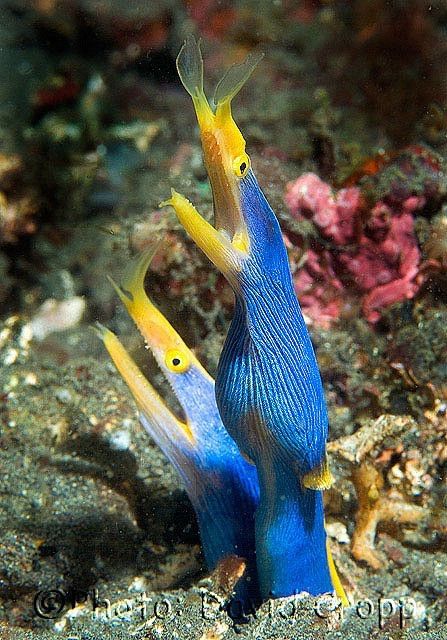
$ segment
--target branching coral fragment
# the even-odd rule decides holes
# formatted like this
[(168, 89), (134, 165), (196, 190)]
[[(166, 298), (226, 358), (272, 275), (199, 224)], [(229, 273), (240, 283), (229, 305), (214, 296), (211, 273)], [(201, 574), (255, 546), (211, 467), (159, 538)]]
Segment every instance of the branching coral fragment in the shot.
[(343, 467), (343, 475), (351, 477), (356, 493), (358, 502), (355, 528), (351, 544), (351, 552), (356, 560), (365, 562), (375, 570), (382, 568), (383, 562), (375, 549), (375, 538), (378, 525), (382, 522), (406, 523), (418, 523), (428, 516), (423, 507), (409, 503), (392, 487), (387, 487), (383, 469), (380, 465), (379, 458), (385, 442), (398, 443), (401, 435), (417, 428), (415, 421), (410, 416), (401, 416), (383, 415), (374, 421), (370, 421), (353, 434), (328, 444), (328, 454), (334, 458), (335, 466)]

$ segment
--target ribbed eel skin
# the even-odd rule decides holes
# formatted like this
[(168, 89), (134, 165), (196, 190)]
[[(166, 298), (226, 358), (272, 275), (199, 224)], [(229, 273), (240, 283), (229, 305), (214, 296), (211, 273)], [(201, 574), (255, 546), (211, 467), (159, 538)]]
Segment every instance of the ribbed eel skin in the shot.
[(252, 173), (240, 182), (242, 207), (251, 242), (250, 257), (244, 262), (239, 277), (235, 313), (220, 360), (216, 381), (217, 404), (225, 426), (240, 448), (255, 463), (258, 470), (261, 497), (255, 520), (257, 562), (262, 597), (286, 596), (302, 591), (317, 595), (333, 590), (327, 557), (322, 494), (320, 490), (308, 489), (303, 484), (304, 476), (324, 463), (328, 421), (321, 380), (313, 349), (293, 287), (286, 253), (278, 223)]

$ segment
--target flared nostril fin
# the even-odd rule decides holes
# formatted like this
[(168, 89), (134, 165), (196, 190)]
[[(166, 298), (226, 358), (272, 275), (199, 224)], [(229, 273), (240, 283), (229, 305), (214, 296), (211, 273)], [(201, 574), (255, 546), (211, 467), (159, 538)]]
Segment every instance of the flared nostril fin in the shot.
[(162, 242), (162, 238), (156, 238), (149, 248), (141, 254), (136, 262), (131, 264), (129, 268), (124, 275), (122, 282), (122, 289), (131, 293), (134, 298), (143, 293), (146, 296), (144, 289), (144, 282), (146, 274), (150, 265)]
[(239, 64), (235, 64), (228, 69), (222, 78), (218, 83), (215, 90), (213, 99), (214, 103), (217, 107), (221, 104), (231, 101), (237, 94), (248, 80), (255, 69), (264, 56), (264, 53), (250, 53), (243, 62)]
[(144, 284), (145, 276), (149, 266), (161, 243), (161, 239), (157, 238), (148, 250), (142, 253), (136, 262), (132, 262), (122, 280), (122, 285), (120, 286), (113, 280), (111, 276), (106, 276), (112, 285), (123, 303), (131, 314), (132, 308), (139, 302), (144, 300), (146, 304), (151, 304), (144, 290)]
[(189, 35), (181, 48), (176, 60), (177, 70), (181, 81), (185, 89), (193, 98), (203, 93), (203, 60), (200, 47), (200, 39), (198, 42), (193, 35)]

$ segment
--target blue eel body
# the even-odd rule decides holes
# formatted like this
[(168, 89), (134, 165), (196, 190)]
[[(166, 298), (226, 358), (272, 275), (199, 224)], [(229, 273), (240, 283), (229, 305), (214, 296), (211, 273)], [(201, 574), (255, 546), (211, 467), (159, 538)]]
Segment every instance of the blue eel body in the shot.
[(235, 312), (220, 360), (216, 380), (216, 400), (225, 427), (241, 449), (257, 466), (260, 486), (260, 505), (257, 510), (255, 529), (257, 561), (262, 597), (280, 597), (303, 591), (316, 595), (333, 590), (327, 559), (322, 492), (302, 486), (302, 477), (324, 462), (328, 425), (327, 411), (318, 367), (310, 339), (293, 286), (288, 260), (279, 225), (251, 170), (240, 182), (241, 206), (251, 242), (250, 253), (238, 275)]

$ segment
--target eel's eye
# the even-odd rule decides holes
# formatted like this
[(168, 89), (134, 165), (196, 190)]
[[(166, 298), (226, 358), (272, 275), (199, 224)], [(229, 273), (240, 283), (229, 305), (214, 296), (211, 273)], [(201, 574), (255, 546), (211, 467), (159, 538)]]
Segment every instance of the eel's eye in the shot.
[(190, 364), (190, 360), (187, 355), (183, 352), (179, 350), (175, 349), (171, 349), (166, 352), (165, 357), (165, 363), (168, 369), (173, 372), (178, 373), (183, 373), (189, 368)]
[(233, 170), (236, 176), (240, 178), (244, 177), (247, 173), (250, 167), (250, 160), (248, 154), (244, 154), (239, 156), (234, 159), (232, 164), (233, 166)]

